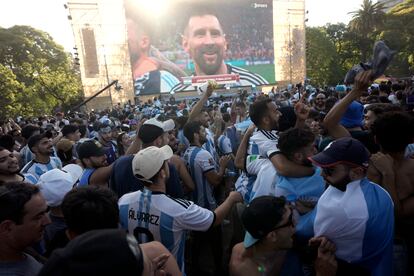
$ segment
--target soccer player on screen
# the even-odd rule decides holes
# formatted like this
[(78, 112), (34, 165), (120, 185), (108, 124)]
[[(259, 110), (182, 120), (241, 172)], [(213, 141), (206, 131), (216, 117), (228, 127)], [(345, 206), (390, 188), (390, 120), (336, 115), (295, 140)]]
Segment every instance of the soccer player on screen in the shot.
[[(227, 64), (224, 61), (225, 52), (227, 49), (227, 41), (221, 25), (216, 15), (212, 12), (204, 10), (190, 15), (182, 37), (182, 45), (184, 49), (190, 56), (194, 63), (195, 67), (194, 75), (198, 76), (203, 75), (235, 74), (239, 74), (240, 78), (238, 85), (242, 86), (253, 85), (257, 86), (261, 85), (268, 84), (266, 80), (258, 74), (250, 72), (244, 69)], [(195, 89), (188, 85), (179, 84), (172, 89), (172, 91), (177, 91)]]

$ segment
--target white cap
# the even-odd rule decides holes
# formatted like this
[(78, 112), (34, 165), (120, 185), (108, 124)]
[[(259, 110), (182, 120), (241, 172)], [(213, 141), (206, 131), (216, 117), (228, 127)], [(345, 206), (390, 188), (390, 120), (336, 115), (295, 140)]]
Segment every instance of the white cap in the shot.
[(73, 187), (82, 175), (83, 169), (78, 165), (73, 164), (69, 164), (61, 169), (54, 169), (47, 172), (40, 176), (40, 178), (37, 184), (42, 194), (46, 201), (48, 206), (53, 207), (60, 206), (62, 202), (64, 197)]
[(138, 152), (134, 157), (132, 162), (132, 166), (133, 174), (141, 176), (145, 180), (149, 180), (155, 175), (156, 175), (163, 165), (164, 161), (169, 160), (173, 155), (173, 150), (167, 145), (160, 148), (153, 146), (144, 149)]
[(167, 132), (172, 130), (175, 128), (175, 124), (173, 120), (171, 119), (168, 120), (163, 122), (156, 119), (156, 118), (152, 118), (144, 122), (144, 125), (153, 125), (158, 127), (162, 129), (163, 129), (164, 132)]

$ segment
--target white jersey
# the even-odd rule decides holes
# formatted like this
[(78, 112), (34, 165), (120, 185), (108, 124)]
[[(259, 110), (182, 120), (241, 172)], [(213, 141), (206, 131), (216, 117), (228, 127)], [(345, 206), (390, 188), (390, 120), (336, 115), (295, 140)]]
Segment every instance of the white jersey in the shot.
[(29, 174), (33, 176), (38, 180), (42, 174), (46, 173), (46, 172), (56, 168), (62, 169), (62, 164), (59, 158), (57, 157), (50, 157), (50, 161), (46, 164), (37, 162), (34, 160), (31, 161), (24, 166), (21, 171), (22, 174)]
[(249, 140), (248, 156), (246, 159), (246, 170), (248, 174), (253, 175), (257, 175), (259, 171), (266, 163), (266, 159), (270, 159), (273, 155), (280, 152), (277, 147), (278, 139), (278, 132), (276, 131), (257, 130), (252, 135)]
[[(274, 130), (270, 131), (262, 130), (256, 130), (250, 138), (250, 145), (254, 144), (257, 145), (258, 149), (258, 153), (261, 157), (268, 158), (270, 159), (272, 155), (279, 152), (279, 149), (277, 148), (278, 138), (278, 132)], [(254, 154), (252, 148), (249, 153), (250, 154)]]
[(186, 163), (189, 172), (195, 184), (195, 188), (193, 192), (193, 199), (195, 203), (201, 206), (210, 210), (214, 210), (217, 206), (216, 200), (213, 195), (213, 189), (211, 184), (207, 180), (204, 174), (216, 168), (216, 164), (212, 156), (208, 151), (196, 146), (191, 146), (184, 152), (183, 158)]
[(161, 192), (153, 192), (145, 188), (144, 190), (126, 194), (119, 199), (120, 218), (121, 226), (136, 237), (141, 242), (148, 242), (142, 238), (141, 233), (148, 229), (154, 240), (160, 242), (174, 255), (181, 270), (184, 271), (184, 252), (186, 237), (186, 230), (206, 231), (213, 225), (215, 218), (215, 214), (211, 211), (200, 207), (190, 201), (172, 198)]

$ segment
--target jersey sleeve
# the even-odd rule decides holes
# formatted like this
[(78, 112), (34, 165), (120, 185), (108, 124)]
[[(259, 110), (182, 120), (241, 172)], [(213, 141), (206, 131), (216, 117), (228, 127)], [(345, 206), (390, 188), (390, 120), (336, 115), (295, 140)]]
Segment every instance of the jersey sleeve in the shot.
[(198, 153), (196, 158), (196, 162), (201, 168), (203, 172), (204, 173), (215, 169), (215, 163), (214, 159), (211, 154), (207, 151), (205, 150), (203, 150)]
[(211, 227), (214, 222), (215, 218), (215, 213), (207, 209), (201, 207), (193, 203), (186, 209), (186, 210), (182, 215), (176, 218), (176, 222), (178, 226), (184, 229), (190, 230), (201, 231), (207, 231)]
[(260, 155), (269, 158), (276, 153), (280, 152), (276, 145), (277, 143), (276, 141), (272, 140), (263, 140), (261, 141), (257, 141), (256, 143), (258, 144)]

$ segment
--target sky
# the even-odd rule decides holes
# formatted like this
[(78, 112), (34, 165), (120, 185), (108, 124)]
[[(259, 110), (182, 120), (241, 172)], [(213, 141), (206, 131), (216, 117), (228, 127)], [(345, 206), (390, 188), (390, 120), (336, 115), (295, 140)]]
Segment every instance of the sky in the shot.
[[(49, 33), (57, 43), (61, 44), (68, 51), (73, 51), (74, 44), (73, 33), (70, 25), (70, 21), (66, 18), (68, 14), (63, 5), (69, 1), (63, 0), (18, 0), (6, 1), (2, 0), (0, 3), (0, 26), (4, 28), (8, 28), (15, 25), (28, 25)], [(363, 0), (306, 0), (306, 8), (309, 12), (307, 16), (308, 21), (307, 26), (321, 26), (327, 23), (336, 23), (341, 22), (348, 23), (352, 16), (347, 13), (358, 10)]]

